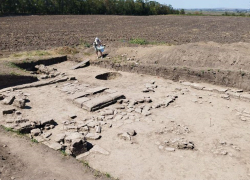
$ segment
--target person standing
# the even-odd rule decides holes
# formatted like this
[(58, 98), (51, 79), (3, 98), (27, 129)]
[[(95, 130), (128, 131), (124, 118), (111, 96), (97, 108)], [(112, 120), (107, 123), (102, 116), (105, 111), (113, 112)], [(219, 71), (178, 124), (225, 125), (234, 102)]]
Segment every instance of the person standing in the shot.
[(101, 55), (100, 58), (103, 58), (102, 50), (100, 49), (99, 49), (102, 45), (101, 40), (97, 37), (96, 37), (94, 42), (93, 45), (93, 46), (95, 49), (97, 57), (97, 60), (99, 58), (98, 53), (99, 51)]

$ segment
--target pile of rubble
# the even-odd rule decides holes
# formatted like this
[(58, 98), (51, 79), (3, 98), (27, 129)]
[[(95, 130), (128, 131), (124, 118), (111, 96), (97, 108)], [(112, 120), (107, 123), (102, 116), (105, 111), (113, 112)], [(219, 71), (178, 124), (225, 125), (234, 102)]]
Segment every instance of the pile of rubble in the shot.
[(173, 139), (166, 140), (163, 142), (157, 142), (155, 143), (158, 147), (160, 150), (164, 150), (165, 149), (167, 151), (172, 152), (176, 150), (177, 149), (193, 150), (195, 147), (194, 143), (191, 141), (189, 141), (184, 138), (177, 138)]

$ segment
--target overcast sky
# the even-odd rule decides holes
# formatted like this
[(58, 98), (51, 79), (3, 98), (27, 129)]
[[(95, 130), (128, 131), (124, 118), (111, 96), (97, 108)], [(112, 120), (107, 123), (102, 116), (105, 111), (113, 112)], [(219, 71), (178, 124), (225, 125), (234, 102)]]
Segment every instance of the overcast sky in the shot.
[(195, 8), (239, 8), (250, 9), (250, 0), (155, 0), (158, 2), (162, 4), (167, 4), (167, 5), (171, 4), (174, 8), (182, 8), (186, 9)]

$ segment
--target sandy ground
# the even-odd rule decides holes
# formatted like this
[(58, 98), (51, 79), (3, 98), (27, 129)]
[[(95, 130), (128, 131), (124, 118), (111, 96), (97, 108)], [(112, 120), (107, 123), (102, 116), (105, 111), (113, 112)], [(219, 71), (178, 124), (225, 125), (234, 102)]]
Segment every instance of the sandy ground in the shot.
[[(179, 83), (157, 77), (121, 72), (122, 76), (116, 79), (104, 81), (95, 79), (95, 76), (109, 70), (91, 66), (75, 70), (68, 70), (75, 62), (64, 62), (64, 63), (53, 65), (59, 71), (75, 76), (80, 83), (84, 83), (93, 86), (104, 86), (122, 93), (130, 100), (150, 96), (153, 100), (152, 104), (159, 103), (169, 95), (178, 95), (177, 99), (167, 107), (151, 110), (152, 114), (148, 117), (141, 117), (139, 121), (127, 122), (122, 120), (112, 122), (112, 128), (104, 126), (101, 133), (102, 137), (100, 140), (90, 141), (93, 145), (97, 144), (108, 151), (111, 154), (107, 155), (92, 153), (83, 158), (89, 162), (90, 166), (103, 172), (107, 172), (120, 179), (160, 179), (249, 179), (250, 175), (249, 152), (249, 130), (250, 126), (249, 121), (241, 121), (238, 113), (245, 112), (250, 113), (249, 102), (244, 102), (237, 99), (232, 99), (228, 100), (221, 98), (221, 94), (210, 92), (192, 89)], [(97, 115), (97, 112), (91, 113), (84, 110), (67, 101), (67, 95), (60, 90), (64, 83), (59, 83), (61, 84), (21, 90), (25, 93), (29, 93), (30, 102), (26, 104), (31, 108), (22, 110), (22, 114), (33, 120), (37, 120), (46, 117), (54, 118), (59, 125), (55, 129), (51, 130), (52, 136), (63, 130), (62, 122), (66, 120), (70, 114), (77, 114), (76, 121), (80, 121), (89, 116)], [(193, 142), (195, 147), (193, 150), (187, 150), (175, 148), (175, 152), (170, 152), (165, 149), (167, 142), (177, 142), (181, 139)], [(125, 141), (116, 135), (121, 132), (126, 128), (134, 129), (137, 134), (133, 136), (131, 141)], [(142, 93), (145, 84), (153, 79), (158, 86), (154, 92), (147, 93)], [(54, 162), (54, 167), (63, 170), (67, 163), (63, 163), (63, 166), (57, 164), (62, 162), (58, 159), (58, 163)], [(35, 157), (36, 151), (29, 150), (30, 156)], [(15, 144), (8, 145), (17, 152), (19, 150), (14, 148)]]

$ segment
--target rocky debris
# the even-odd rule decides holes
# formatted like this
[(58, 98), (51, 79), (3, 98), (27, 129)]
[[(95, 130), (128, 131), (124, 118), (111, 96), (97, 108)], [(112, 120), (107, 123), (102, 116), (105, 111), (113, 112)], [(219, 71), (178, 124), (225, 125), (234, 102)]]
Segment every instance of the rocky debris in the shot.
[(31, 133), (31, 136), (37, 136), (41, 135), (41, 131), (38, 127), (37, 129), (32, 129), (30, 133)]
[(81, 139), (84, 140), (84, 135), (78, 132), (74, 132), (72, 133), (66, 134), (65, 140), (64, 138), (66, 144), (71, 144), (71, 142), (77, 139)]
[(71, 119), (75, 119), (77, 116), (74, 114), (70, 114), (69, 117)]
[(124, 132), (131, 136), (135, 136), (136, 135), (136, 131), (132, 129), (125, 129)]
[(15, 109), (6, 109), (8, 110), (3, 110), (2, 113), (3, 115), (12, 114), (17, 110)]
[(102, 126), (98, 125), (94, 128), (96, 128), (95, 131), (96, 129), (96, 133), (101, 133), (101, 127)]
[(60, 150), (62, 149), (62, 145), (58, 143), (54, 142), (50, 142), (46, 141), (47, 142), (43, 142), (43, 143), (52, 149), (57, 150), (55, 151)]
[(200, 90), (204, 89), (204, 86), (201, 85), (196, 83), (192, 83), (190, 86), (190, 87), (195, 89)]
[(130, 141), (131, 140), (131, 136), (126, 132), (122, 133), (119, 133), (118, 136), (119, 137), (124, 140), (129, 140)]
[(103, 116), (114, 115), (114, 110), (110, 109), (108, 110), (106, 110), (101, 112), (101, 116)]
[(52, 134), (51, 132), (44, 132), (42, 135), (44, 139), (45, 137), (45, 139), (50, 137)]
[(178, 149), (192, 149), (190, 150), (194, 149), (194, 145), (193, 142), (189, 141), (182, 141), (177, 143), (179, 144), (177, 145)]
[(88, 65), (89, 65), (89, 59), (85, 60), (80, 63), (79, 63), (76, 65), (70, 68), (72, 70), (73, 70), (84, 67)]
[(169, 152), (174, 152), (175, 150), (175, 148), (167, 147), (164, 149)]
[(61, 143), (64, 143), (64, 139), (66, 136), (66, 134), (62, 133), (58, 133), (60, 134), (56, 134), (54, 140), (55, 142), (59, 143), (63, 142)]
[(157, 131), (156, 130), (156, 134), (172, 133), (175, 134), (179, 135), (186, 134), (190, 133), (190, 129), (188, 127), (184, 125), (178, 124), (172, 121), (169, 125)]
[(1, 102), (5, 105), (11, 105), (13, 102), (15, 98), (15, 96), (11, 95), (6, 97), (5, 97), (3, 101)]
[(40, 76), (40, 79), (44, 79), (53, 78), (59, 76), (59, 75), (64, 76), (65, 74), (66, 73), (61, 73), (57, 71), (57, 69), (46, 66), (42, 64), (38, 65), (35, 66), (35, 67), (37, 70), (37, 72), (35, 73), (40, 74), (44, 74)]
[(183, 138), (177, 138), (173, 139), (167, 140), (162, 143), (159, 142), (158, 145), (159, 147), (159, 143), (161, 147), (162, 146), (161, 150), (162, 148), (163, 150), (165, 146), (165, 150), (170, 151), (175, 151), (175, 149), (180, 149), (193, 150), (195, 147), (194, 143), (190, 141), (188, 141)]
[(19, 131), (21, 133), (30, 133), (32, 129), (36, 128), (32, 126), (30, 122), (26, 122), (22, 123), (18, 124), (19, 125), (15, 127), (15, 130)]
[(155, 81), (151, 81), (150, 83), (146, 83), (145, 86), (145, 88), (141, 91), (144, 93), (151, 92), (155, 92), (155, 88), (157, 88), (157, 84), (156, 86)]
[(86, 134), (85, 138), (88, 140), (97, 140), (101, 138), (101, 135), (99, 134), (93, 133), (89, 133), (87, 134)]
[(250, 94), (248, 94), (244, 93), (246, 94), (241, 94), (240, 96), (240, 100), (241, 100), (245, 101), (250, 102)]
[(223, 94), (222, 96), (221, 94), (221, 98), (228, 100), (230, 100), (230, 96), (227, 94)]
[(236, 115), (240, 118), (241, 121), (250, 121), (250, 112), (248, 112), (245, 110), (243, 111), (238, 111)]
[(13, 103), (13, 105), (19, 108), (24, 108), (26, 103), (26, 100), (24, 99), (15, 99)]

